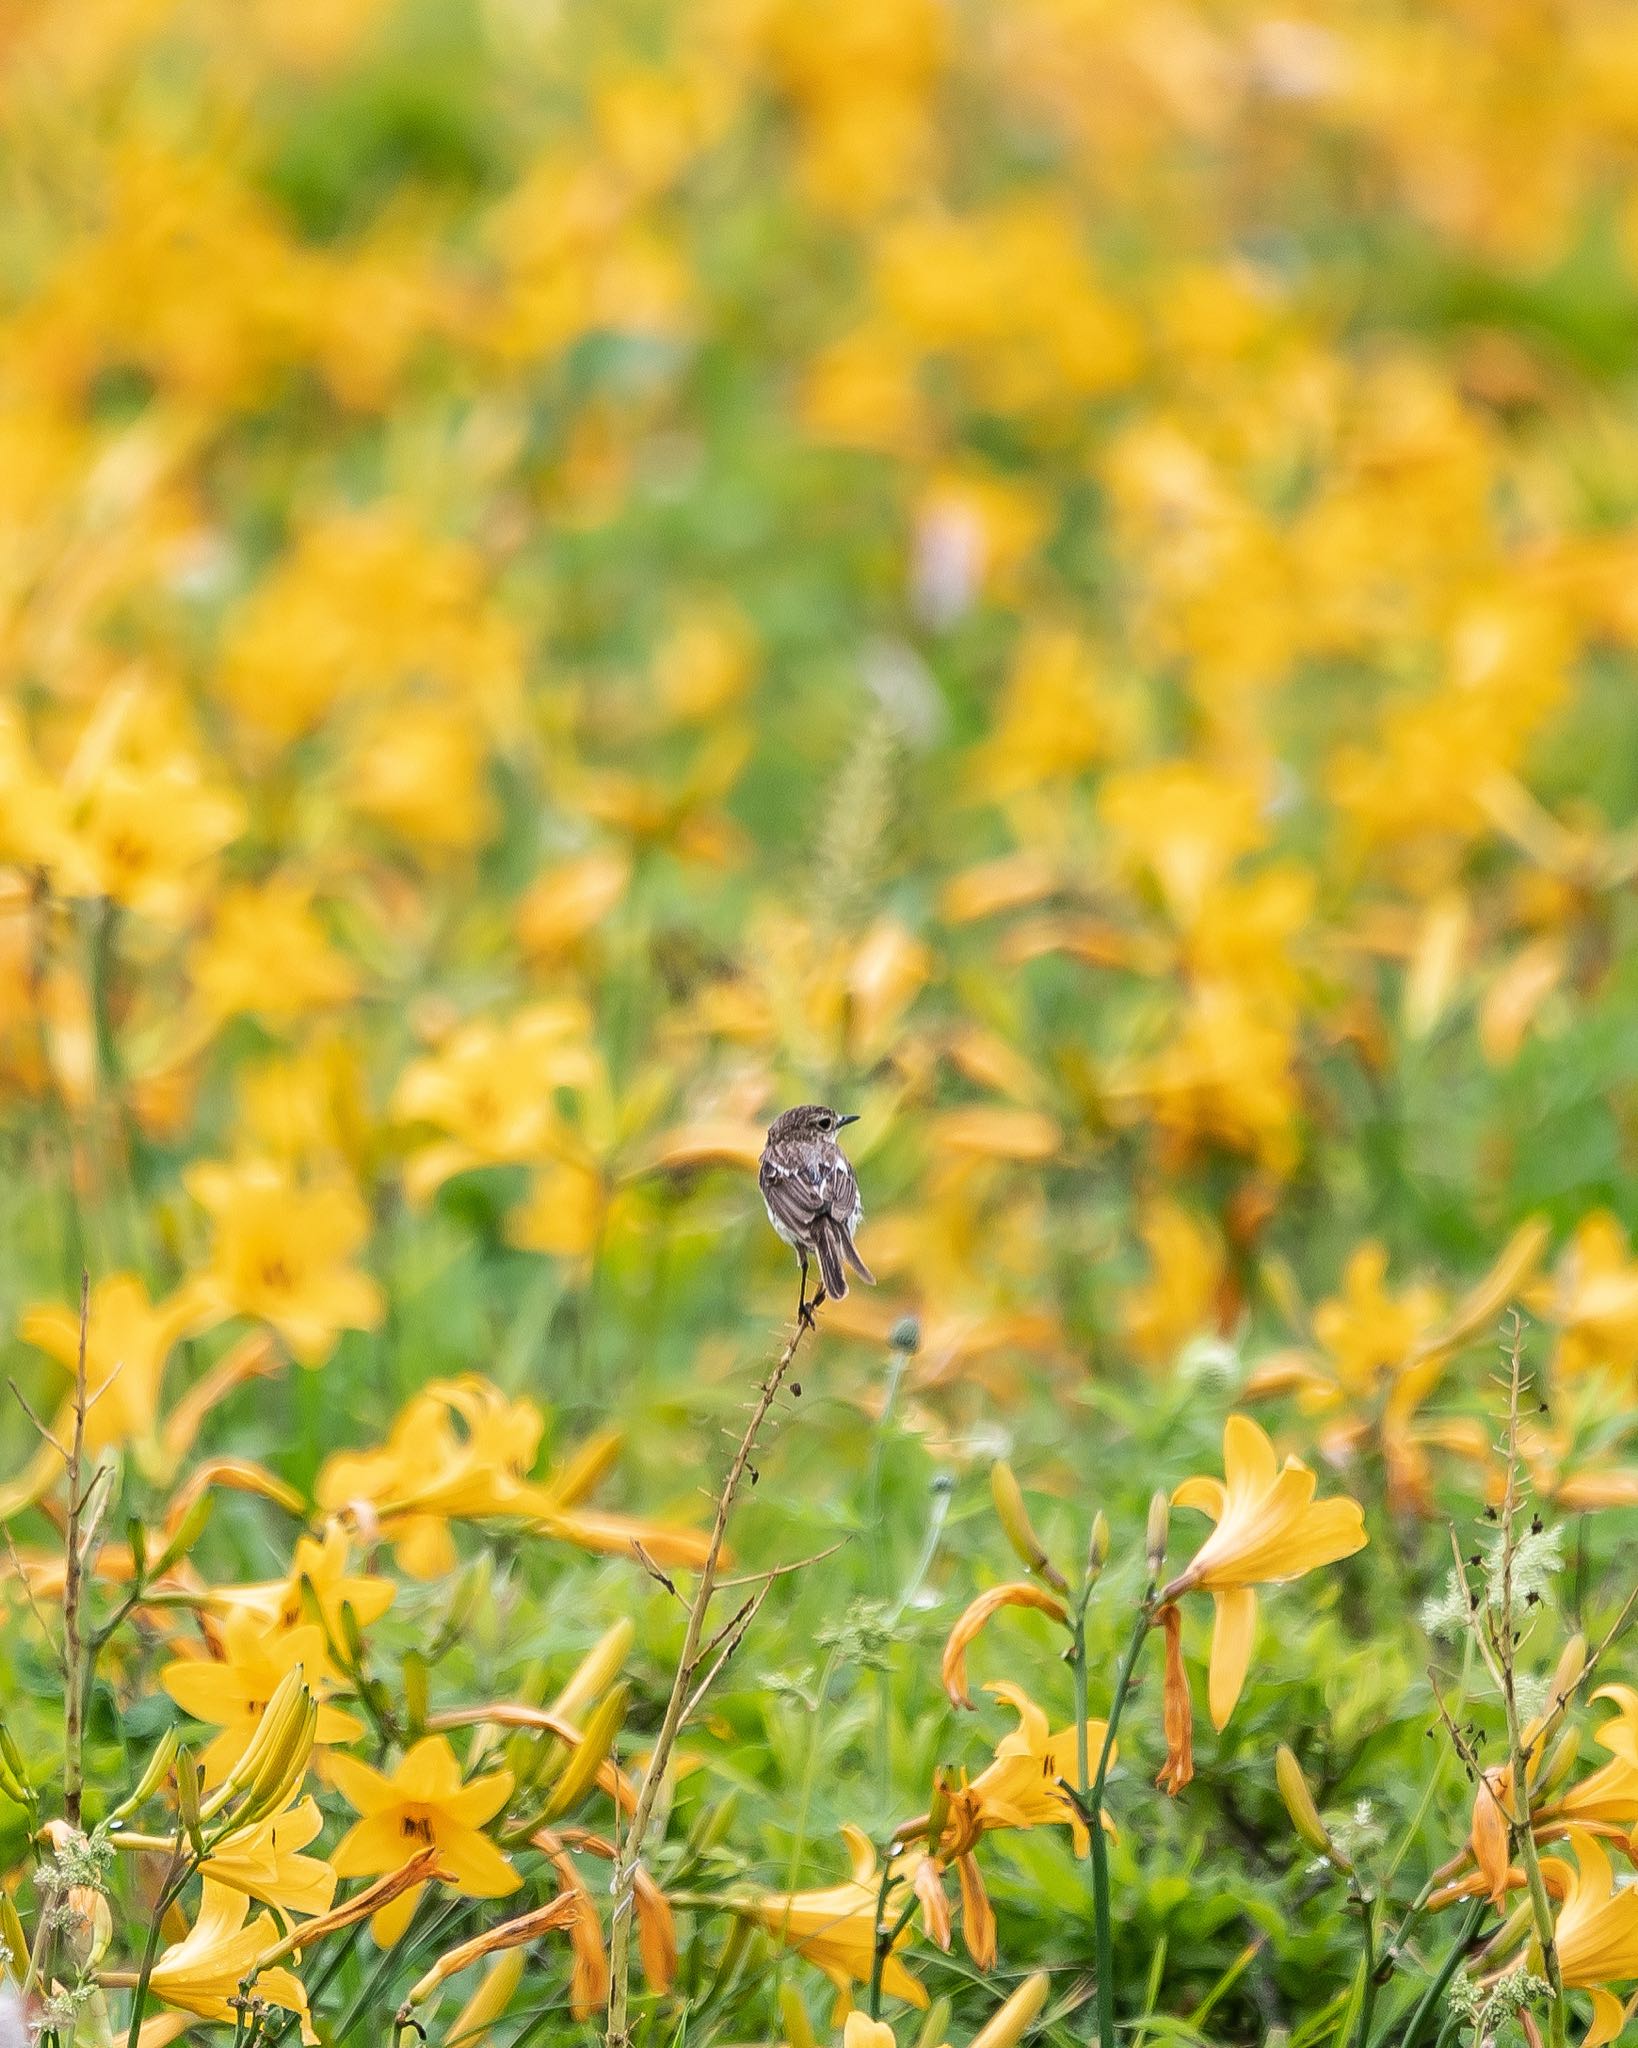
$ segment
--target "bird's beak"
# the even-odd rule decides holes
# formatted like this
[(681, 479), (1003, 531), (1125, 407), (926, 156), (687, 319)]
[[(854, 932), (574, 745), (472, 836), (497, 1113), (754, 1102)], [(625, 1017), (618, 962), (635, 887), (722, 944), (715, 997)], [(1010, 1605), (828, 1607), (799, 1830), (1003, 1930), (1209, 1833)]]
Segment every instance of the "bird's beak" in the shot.
[(861, 1120), (859, 1114), (848, 1114), (846, 1115), (838, 1115), (836, 1119), (836, 1127), (840, 1128)]

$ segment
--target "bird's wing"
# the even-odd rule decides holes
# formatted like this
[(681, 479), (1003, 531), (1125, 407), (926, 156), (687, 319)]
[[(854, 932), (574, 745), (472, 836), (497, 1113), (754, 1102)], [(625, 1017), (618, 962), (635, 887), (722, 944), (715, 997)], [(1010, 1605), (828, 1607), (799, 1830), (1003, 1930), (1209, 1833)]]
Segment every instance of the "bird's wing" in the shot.
[(784, 1228), (800, 1236), (810, 1236), (814, 1219), (828, 1209), (827, 1176), (810, 1174), (802, 1164), (765, 1152), (759, 1168), (759, 1185), (769, 1209)]
[(824, 1204), (826, 1211), (843, 1225), (844, 1230), (851, 1231), (855, 1215), (861, 1206), (857, 1178), (849, 1161), (839, 1153), (827, 1171)]
[(765, 1152), (759, 1168), (759, 1185), (766, 1201), (784, 1225), (808, 1231), (816, 1217), (830, 1216), (849, 1229), (859, 1204), (859, 1192), (852, 1166), (839, 1152), (819, 1162)]

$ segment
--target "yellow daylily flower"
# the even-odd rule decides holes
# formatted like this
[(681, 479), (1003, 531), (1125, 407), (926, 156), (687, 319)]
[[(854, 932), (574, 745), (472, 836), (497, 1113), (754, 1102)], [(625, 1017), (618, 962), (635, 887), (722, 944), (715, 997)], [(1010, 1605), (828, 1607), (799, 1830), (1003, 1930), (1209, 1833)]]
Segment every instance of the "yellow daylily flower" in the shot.
[[(330, 1861), (339, 1877), (366, 1876), (394, 1870), (425, 1846), (437, 1849), (440, 1879), (467, 1896), (493, 1899), (515, 1891), (522, 1881), (505, 1856), (480, 1830), (504, 1808), (515, 1783), (511, 1771), (497, 1771), (463, 1784), (459, 1762), (447, 1738), (431, 1734), (409, 1749), (390, 1778), (354, 1757), (339, 1754), (329, 1760), (331, 1782), (361, 1816), (337, 1846)], [(372, 1934), (382, 1947), (392, 1946), (407, 1929), (425, 1887), (416, 1884), (382, 1907), (372, 1918)]]
[(260, 884), (242, 884), (218, 893), (210, 928), (195, 944), (188, 964), (201, 1020), (214, 1029), (235, 1016), (252, 1016), (282, 1024), (349, 1002), (358, 994), (358, 976), (349, 962), (335, 950), (312, 904), (310, 890), (292, 879), (276, 874)]
[(273, 1908), (281, 1917), (319, 1915), (330, 1909), (338, 1877), (329, 1860), (300, 1853), (322, 1832), (323, 1818), (315, 1801), (307, 1797), (288, 1810), (230, 1836), (214, 1848), (203, 1869), (207, 1880), (244, 1893), (250, 1898)]
[(314, 1742), (321, 1745), (349, 1742), (361, 1732), (360, 1724), (349, 1714), (324, 1702), (322, 1695), (333, 1679), (320, 1629), (312, 1625), (286, 1629), (250, 1610), (230, 1612), (221, 1625), (221, 1656), (179, 1657), (160, 1672), (160, 1684), (175, 1702), (196, 1719), (221, 1729), (200, 1756), (208, 1785), (220, 1784), (242, 1753), (272, 1695), (285, 1675), (298, 1668), (319, 1702)]
[[(235, 2014), (231, 2001), (239, 1994), (240, 1984), (280, 1939), (273, 1919), (263, 1912), (246, 1924), (250, 1900), (244, 1891), (206, 1880), (196, 1923), (184, 1939), (163, 1953), (151, 1972), (150, 1987), (167, 2004), (205, 2019), (233, 2025)], [(291, 1971), (275, 1965), (256, 1976), (256, 1996), (299, 2015), (303, 2041), (311, 2048), (318, 2042), (310, 2021), (304, 1987)]]
[(1638, 1978), (1638, 1887), (1616, 1886), (1609, 1859), (1592, 1833), (1576, 1828), (1568, 1837), (1575, 1864), (1556, 1858), (1542, 1858), (1542, 1873), (1549, 1890), (1562, 1900), (1555, 1921), (1554, 1937), (1561, 1976), (1566, 1987), (1589, 1990), (1592, 1999), (1593, 2021), (1582, 2048), (1598, 2048), (1617, 2037), (1625, 2023), (1626, 2005), (1609, 1986)]
[(283, 1580), (223, 1588), (220, 1597), (227, 1605), (256, 1612), (286, 1631), (302, 1625), (307, 1611), (302, 1582), (310, 1584), (331, 1640), (340, 1640), (342, 1629), (341, 1608), (349, 1607), (358, 1626), (365, 1629), (391, 1606), (397, 1590), (391, 1581), (374, 1574), (350, 1574), (347, 1569), (351, 1545), (347, 1533), (338, 1520), (326, 1524), (322, 1540), (304, 1536), (297, 1540), (289, 1572)]
[(215, 1228), (210, 1263), (193, 1284), (200, 1306), (219, 1316), (241, 1316), (270, 1324), (301, 1364), (316, 1368), (329, 1357), (343, 1329), (374, 1329), (384, 1314), (384, 1298), (378, 1284), (350, 1262), (369, 1237), (369, 1214), (353, 1186), (339, 1180), (313, 1185), (297, 1183), (286, 1166), (264, 1159), (232, 1165), (203, 1163), (184, 1176), (189, 1191), (211, 1215)]
[[(90, 1455), (112, 1446), (149, 1443), (157, 1433), (163, 1375), (173, 1349), (181, 1337), (208, 1325), (208, 1314), (186, 1287), (159, 1303), (151, 1302), (144, 1282), (132, 1273), (116, 1273), (100, 1281), (91, 1289), (86, 1334), (87, 1413), (85, 1419), (85, 1448)], [(18, 1325), (18, 1335), (72, 1373), (76, 1371), (79, 1339), (79, 1310), (58, 1303), (38, 1303), (25, 1310)]]
[[(969, 1799), (979, 1830), (1069, 1824), (1078, 1856), (1088, 1853), (1087, 1830), (1063, 1786), (1086, 1792), (1079, 1777), (1077, 1731), (1072, 1725), (1050, 1734), (1046, 1715), (1021, 1687), (1007, 1681), (994, 1681), (984, 1688), (1013, 1707), (1018, 1716), (1018, 1727), (997, 1743), (994, 1759), (956, 1800)], [(1094, 1718), (1088, 1722), (1089, 1760), (1094, 1771), (1107, 1731), (1107, 1722)]]
[(617, 1450), (618, 1439), (595, 1439), (540, 1483), (528, 1479), (546, 1427), (542, 1411), (529, 1400), (512, 1400), (474, 1374), (433, 1383), (412, 1398), (395, 1422), (386, 1444), (375, 1450), (333, 1455), (321, 1468), (315, 1494), (321, 1508), (393, 1541), (401, 1568), (417, 1579), (433, 1578), (453, 1569), (456, 1559), (450, 1521), (523, 1520), (588, 1549), (630, 1554), (636, 1540), (659, 1562), (698, 1563), (704, 1542), (695, 1532), (595, 1512), (580, 1505)]
[(1632, 1257), (1626, 1232), (1614, 1214), (1602, 1209), (1582, 1218), (1558, 1266), (1551, 1288), (1542, 1290), (1541, 1304), (1560, 1328), (1554, 1359), (1554, 1373), (1568, 1377), (1598, 1372), (1629, 1380), (1638, 1369), (1638, 1260)]
[[(795, 1893), (773, 1892), (759, 1894), (740, 1909), (779, 1942), (814, 1963), (847, 2000), (852, 1984), (870, 1982), (874, 1963), (879, 1882), (877, 1860), (870, 1842), (858, 1828), (847, 1824), (841, 1829), (849, 1851), (852, 1875), (834, 1885)], [(886, 1957), (881, 1979), (884, 1990), (920, 2008), (930, 2003), (925, 1988), (894, 1953)], [(898, 1908), (890, 1893), (888, 1916), (891, 1921)]]
[(1612, 1755), (1609, 1760), (1534, 1814), (1537, 1831), (1571, 1823), (1609, 1823), (1628, 1828), (1638, 1820), (1638, 1689), (1622, 1684), (1611, 1684), (1597, 1690), (1592, 1697), (1614, 1701), (1617, 1715), (1595, 1732), (1595, 1740)]
[(1214, 1726), (1224, 1727), (1243, 1688), (1257, 1622), (1256, 1586), (1285, 1582), (1359, 1551), (1367, 1540), (1360, 1505), (1346, 1496), (1315, 1502), (1315, 1476), (1303, 1463), (1289, 1456), (1281, 1467), (1267, 1434), (1246, 1416), (1230, 1415), (1224, 1433), (1225, 1482), (1206, 1475), (1187, 1479), (1173, 1494), (1174, 1505), (1201, 1510), (1218, 1524), (1189, 1564), (1160, 1595), (1165, 1604), (1194, 1589), (1212, 1592), (1216, 1606), (1209, 1679), (1209, 1701)]

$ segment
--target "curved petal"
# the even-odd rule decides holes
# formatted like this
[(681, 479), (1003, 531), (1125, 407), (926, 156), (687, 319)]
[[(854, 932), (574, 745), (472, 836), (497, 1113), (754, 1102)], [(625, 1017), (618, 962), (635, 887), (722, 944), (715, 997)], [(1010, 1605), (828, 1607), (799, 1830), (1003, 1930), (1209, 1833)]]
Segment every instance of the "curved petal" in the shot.
[(1210, 1475), (1198, 1475), (1185, 1480), (1174, 1492), (1172, 1498), (1172, 1505), (1203, 1511), (1215, 1521), (1221, 1521), (1227, 1505), (1227, 1491), (1223, 1483)]
[(1592, 1989), (1593, 2019), (1592, 2024), (1582, 2044), (1582, 2048), (1601, 2048), (1618, 2037), (1625, 2023), (1626, 2009), (1621, 1999), (1607, 1988)]
[(1224, 1433), (1224, 1466), (1228, 1490), (1235, 1495), (1265, 1493), (1275, 1482), (1278, 1466), (1272, 1442), (1259, 1425), (1248, 1417), (1232, 1413), (1227, 1420)]
[(453, 1820), (468, 1827), (480, 1828), (504, 1808), (513, 1790), (514, 1776), (510, 1770), (502, 1770), (478, 1778), (441, 1799), (442, 1810)]
[(1251, 1655), (1257, 1620), (1257, 1598), (1251, 1587), (1232, 1587), (1214, 1594), (1216, 1612), (1210, 1657), (1208, 1695), (1213, 1726), (1220, 1730), (1225, 1726), (1242, 1691)]

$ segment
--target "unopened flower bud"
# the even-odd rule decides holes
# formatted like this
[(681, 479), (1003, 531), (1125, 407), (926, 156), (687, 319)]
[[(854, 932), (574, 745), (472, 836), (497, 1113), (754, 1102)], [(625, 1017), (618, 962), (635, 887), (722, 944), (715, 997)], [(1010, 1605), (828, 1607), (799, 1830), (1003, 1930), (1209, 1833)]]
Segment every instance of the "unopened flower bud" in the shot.
[(1050, 1978), (1045, 1971), (1032, 1974), (1014, 1991), (973, 2039), (970, 2048), (1013, 2048), (1037, 2018), (1046, 2001), (1050, 1985)]
[(915, 2044), (915, 2048), (939, 2048), (947, 2041), (952, 2010), (950, 1998), (941, 1995), (927, 2011)]
[(1164, 1563), (1169, 1539), (1170, 1503), (1165, 1490), (1157, 1490), (1151, 1500), (1147, 1522), (1146, 1549), (1147, 1568), (1151, 1577), (1157, 1577)]
[(1533, 1796), (1538, 1802), (1550, 1796), (1566, 1779), (1578, 1758), (1580, 1746), (1580, 1731), (1571, 1725), (1563, 1729), (1549, 1751), (1533, 1790)]
[(1588, 1645), (1584, 1636), (1578, 1633), (1569, 1638), (1562, 1651), (1554, 1673), (1547, 1706), (1549, 1714), (1559, 1713), (1573, 1694), (1586, 1670)]
[(184, 1744), (179, 1750), (176, 1761), (176, 1778), (179, 1814), (183, 1828), (196, 1854), (203, 1858), (205, 1850), (201, 1829), (198, 1768), (190, 1749)]
[(1111, 1538), (1109, 1521), (1106, 1513), (1100, 1509), (1094, 1516), (1090, 1534), (1087, 1559), (1087, 1575), (1089, 1580), (1095, 1579), (1102, 1571), (1107, 1563), (1111, 1548)]
[(1279, 1744), (1275, 1754), (1276, 1778), (1279, 1792), (1295, 1831), (1305, 1844), (1340, 1870), (1351, 1869), (1350, 1861), (1337, 1847), (1325, 1827), (1297, 1757), (1287, 1745)]
[(1067, 1590), (1065, 1581), (1052, 1564), (1030, 1520), (1025, 1502), (1015, 1474), (1006, 1462), (997, 1460), (992, 1466), (990, 1475), (992, 1496), (1002, 1529), (1015, 1553), (1028, 1570), (1063, 1590)]

